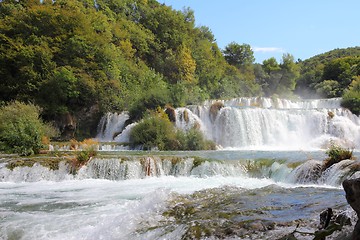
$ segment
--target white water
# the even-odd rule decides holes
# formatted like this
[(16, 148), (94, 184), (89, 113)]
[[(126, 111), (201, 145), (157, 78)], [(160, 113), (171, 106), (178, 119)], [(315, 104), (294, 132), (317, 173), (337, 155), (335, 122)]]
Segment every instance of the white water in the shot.
[[(269, 209), (279, 209), (266, 213), (276, 221), (284, 221), (284, 216), (291, 221), (299, 218), (308, 219), (317, 219), (320, 211), (327, 207), (345, 206), (346, 201), (338, 181), (345, 176), (349, 177), (352, 164), (359, 164), (355, 160), (343, 161), (333, 166), (316, 178), (310, 174), (320, 161), (307, 161), (293, 170), (286, 161), (274, 160), (210, 160), (195, 164), (195, 159), (190, 157), (139, 156), (119, 157), (113, 154), (103, 159), (96, 158), (80, 169), (76, 175), (72, 175), (65, 164), (60, 164), (59, 170), (50, 170), (37, 164), (32, 167), (17, 167), (11, 171), (5, 167), (5, 162), (0, 163), (0, 239), (109, 239), (146, 239), (150, 240), (165, 239), (181, 239), (189, 226), (177, 223), (162, 214), (170, 208), (183, 203), (176, 199), (179, 194), (186, 196), (197, 191), (211, 191), (203, 197), (219, 192), (218, 199), (227, 192), (240, 198), (242, 210), (257, 211), (262, 212), (263, 204), (279, 206)], [(285, 233), (278, 227), (277, 232), (267, 235), (255, 236), (248, 239), (275, 239)], [(251, 219), (262, 219), (264, 215), (251, 215)], [(218, 151), (218, 155), (232, 153)], [(231, 208), (226, 211), (239, 211)], [(291, 207), (291, 214), (287, 206)], [(325, 201), (332, 198), (331, 202)], [(225, 202), (230, 200), (225, 198)]]
[[(155, 224), (163, 219), (162, 213), (167, 205), (166, 201), (171, 199), (171, 192), (188, 193), (202, 189), (230, 185), (252, 188), (257, 188), (271, 184), (269, 180), (264, 180), (216, 177), (203, 179), (191, 178), (162, 177), (122, 181), (94, 180), (81, 180), (65, 181), (60, 184), (55, 182), (19, 183), (0, 183), (0, 220), (0, 239), (94, 239), (159, 239), (148, 235), (158, 233), (136, 233), (137, 229)], [(169, 239), (181, 238), (175, 233), (169, 234)]]
[(125, 123), (129, 118), (128, 112), (124, 112), (119, 114), (117, 113), (107, 113), (100, 121), (98, 129), (98, 133), (97, 138), (102, 140), (103, 141), (113, 141), (115, 137), (116, 137), (122, 132), (124, 127), (125, 127)]
[(353, 177), (354, 169), (358, 169), (359, 161), (353, 160), (345, 160), (333, 165), (325, 171), (322, 170), (323, 162), (319, 160), (304, 160), (295, 164), (299, 166), (294, 168), (294, 162), (281, 160), (269, 159), (256, 159), (228, 160), (198, 160), (197, 158), (189, 157), (140, 156), (122, 157), (109, 156), (104, 158), (95, 158), (91, 160), (74, 174), (69, 166), (63, 162), (59, 163), (59, 170), (52, 170), (37, 163), (32, 167), (16, 167), (12, 170), (8, 169), (4, 163), (0, 168), (0, 182), (28, 182), (51, 181), (57, 182), (70, 180), (103, 179), (118, 181), (144, 179), (151, 177), (185, 177), (201, 179), (219, 176), (222, 178), (237, 178), (243, 181), (250, 179), (257, 181), (256, 179), (267, 179), (278, 184), (312, 184), (325, 185), (339, 187), (345, 178)]
[[(233, 100), (220, 101), (225, 106), (217, 112), (210, 113), (211, 105), (217, 101), (208, 101), (200, 106), (190, 106), (186, 108), (180, 108), (176, 109), (176, 127), (186, 131), (195, 126), (199, 128), (205, 135), (209, 139), (214, 141), (220, 148), (235, 149), (278, 150), (303, 150), (326, 149), (332, 140), (345, 147), (351, 148), (360, 149), (360, 118), (349, 111), (340, 107), (341, 98), (313, 100), (291, 101), (282, 99), (258, 98), (238, 98)], [(128, 126), (119, 137), (114, 139), (118, 142), (126, 142), (132, 126)], [(113, 115), (109, 114), (103, 118), (102, 122), (109, 122), (107, 129), (117, 129), (112, 124)], [(109, 139), (100, 137), (100, 141), (106, 141)], [(99, 132), (99, 136), (104, 135)]]

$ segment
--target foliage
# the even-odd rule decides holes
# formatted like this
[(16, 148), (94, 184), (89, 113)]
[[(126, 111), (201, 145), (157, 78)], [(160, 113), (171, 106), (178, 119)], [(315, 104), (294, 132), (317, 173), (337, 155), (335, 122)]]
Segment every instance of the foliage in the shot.
[[(247, 77), (253, 73), (240, 70), (226, 71), (230, 67), (216, 43), (211, 30), (205, 26), (195, 27), (194, 12), (190, 9), (178, 11), (156, 1), (140, 1), (134, 0), (116, 1), (97, 0), (95, 6), (92, 1), (69, 0), (53, 1), (24, 1), (1, 1), (0, 28), (0, 101), (8, 102), (13, 100), (30, 101), (44, 108), (43, 117), (52, 120), (65, 113), (79, 113), (82, 109), (97, 105), (100, 112), (129, 110), (140, 106), (140, 111), (135, 119), (143, 116), (144, 108), (153, 109), (166, 103), (176, 106), (200, 102), (207, 98), (240, 96), (244, 93), (248, 94), (248, 89), (256, 89), (249, 94), (256, 94), (257, 83)], [(242, 62), (253, 63), (253, 58), (250, 45), (242, 44)], [(225, 91), (222, 82), (236, 91)], [(164, 93), (169, 90), (172, 94)]]
[(175, 130), (172, 124), (165, 113), (161, 113), (161, 111), (156, 111), (158, 112), (154, 112), (134, 126), (130, 133), (130, 142), (133, 147), (140, 146), (145, 150), (150, 150), (156, 148), (160, 150), (169, 150), (171, 145), (175, 142)]
[(182, 130), (176, 129), (174, 125), (170, 121), (168, 117), (165, 112), (158, 108), (156, 112), (152, 112), (135, 126), (133, 128), (130, 133), (130, 140), (132, 147), (141, 146), (145, 150), (157, 149), (162, 150), (215, 150), (215, 144), (211, 141), (206, 140), (203, 135), (198, 129), (194, 128), (191, 129), (187, 132), (183, 132)]
[[(151, 79), (154, 83), (151, 83), (149, 79), (146, 83), (150, 86), (146, 88), (148, 90), (144, 94), (137, 99), (130, 105), (129, 114), (132, 121), (137, 121), (143, 118), (148, 110), (155, 110), (159, 107), (163, 108), (170, 100), (168, 88), (167, 90), (166, 85), (161, 78), (155, 80)], [(159, 76), (155, 76), (155, 78), (157, 77)]]
[(326, 152), (326, 153), (328, 156), (328, 157), (325, 161), (324, 165), (324, 169), (326, 169), (335, 164), (343, 160), (349, 159), (353, 159), (352, 158), (353, 151), (349, 149), (346, 149), (338, 145), (337, 145), (332, 141), (329, 148)]
[(8, 104), (0, 109), (0, 150), (10, 152), (17, 153), (24, 156), (39, 153), (40, 149), (44, 148), (42, 141), (45, 136), (50, 137), (54, 136), (56, 132), (53, 127), (48, 124), (45, 124), (40, 118), (40, 108), (32, 104), (26, 104), (16, 101)]
[(323, 96), (329, 98), (337, 97), (340, 95), (341, 91), (341, 89), (338, 81), (332, 80), (325, 80), (315, 85), (315, 88), (316, 92), (319, 96)]
[(282, 61), (279, 65), (275, 58), (271, 58), (264, 60), (262, 66), (262, 70), (257, 67), (256, 76), (258, 82), (261, 86), (266, 96), (270, 96), (276, 94), (282, 97), (288, 97), (292, 96), (293, 91), (295, 88), (297, 78), (299, 75), (299, 66), (295, 63), (294, 58), (291, 54), (283, 54)]
[(254, 55), (253, 57), (253, 52), (250, 45), (246, 44), (241, 45), (237, 43), (233, 42), (226, 46), (224, 51), (223, 51), (226, 61), (230, 64), (240, 68), (240, 67), (248, 64), (252, 64), (255, 60)]
[(177, 130), (176, 137), (177, 140), (179, 144), (178, 144), (177, 148), (171, 150), (189, 150), (193, 151), (202, 150), (215, 150), (216, 146), (214, 142), (205, 139), (201, 131), (194, 127), (187, 131), (188, 132), (184, 132), (181, 130)]
[(342, 106), (349, 109), (351, 112), (357, 115), (360, 115), (360, 76), (356, 76), (350, 85), (348, 90), (345, 91), (342, 102), (341, 103)]
[[(300, 76), (297, 80), (296, 88), (295, 92), (301, 96), (309, 98), (324, 97), (341, 97), (345, 90), (349, 85), (353, 77), (359, 75), (360, 65), (359, 63), (360, 47), (352, 47), (354, 48), (337, 49), (315, 56), (304, 61), (299, 61), (300, 72)], [(336, 81), (338, 86), (334, 87), (334, 81)], [(325, 81), (328, 83), (321, 83)]]
[(91, 158), (97, 156), (98, 142), (92, 139), (86, 139), (79, 143), (81, 150), (77, 151), (76, 154), (76, 160), (79, 166), (85, 163), (91, 159)]

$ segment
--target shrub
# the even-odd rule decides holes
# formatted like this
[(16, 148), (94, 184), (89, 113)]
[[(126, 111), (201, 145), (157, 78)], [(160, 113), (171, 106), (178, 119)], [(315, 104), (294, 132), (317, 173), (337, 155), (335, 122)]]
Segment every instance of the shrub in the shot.
[(177, 149), (172, 149), (175, 150), (190, 150), (194, 151), (199, 150), (215, 150), (216, 146), (214, 142), (209, 140), (206, 140), (203, 135), (201, 131), (195, 127), (189, 130), (190, 131), (185, 132), (181, 130), (177, 130), (176, 137), (177, 140), (179, 144), (179, 148)]
[(78, 163), (78, 165), (81, 165), (85, 163), (91, 159), (93, 157), (97, 155), (98, 149), (98, 142), (92, 139), (85, 139), (85, 140), (79, 143), (81, 150), (76, 152), (76, 159)]
[(15, 101), (1, 108), (0, 109), (0, 150), (12, 153), (16, 153), (23, 156), (26, 156), (39, 153), (39, 151), (45, 146), (42, 142), (44, 136), (51, 137), (56, 135), (56, 130), (48, 124), (45, 124), (40, 118), (40, 108), (32, 104), (26, 104)]
[(324, 167), (326, 169), (335, 164), (343, 160), (350, 159), (352, 159), (353, 150), (343, 148), (337, 145), (333, 142), (331, 142), (330, 145), (329, 149), (325, 152), (328, 156), (329, 157), (325, 160)]
[(349, 87), (349, 89), (345, 91), (344, 96), (343, 94), (343, 99), (341, 103), (342, 106), (349, 109), (353, 114), (359, 115), (360, 113), (360, 76), (356, 76), (353, 80)]
[(175, 131), (174, 127), (168, 118), (166, 114), (158, 110), (157, 112), (154, 112), (134, 126), (130, 133), (130, 142), (133, 147), (141, 145), (144, 150), (149, 150), (156, 147), (160, 150), (170, 150), (176, 143)]
[(154, 148), (158, 148), (160, 150), (211, 150), (215, 149), (215, 144), (211, 141), (206, 140), (200, 130), (194, 127), (187, 132), (180, 130), (176, 130), (174, 126), (170, 121), (167, 115), (160, 109), (158, 109), (157, 112), (154, 112), (140, 122), (135, 126), (133, 128), (130, 133), (130, 140), (132, 147), (138, 146), (142, 146), (144, 150), (150, 150)]

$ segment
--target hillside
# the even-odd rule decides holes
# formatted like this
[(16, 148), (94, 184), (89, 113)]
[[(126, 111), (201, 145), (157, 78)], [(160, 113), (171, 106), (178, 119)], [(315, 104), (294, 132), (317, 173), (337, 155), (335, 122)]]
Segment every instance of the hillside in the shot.
[[(210, 29), (204, 26), (195, 27), (195, 18), (192, 10), (177, 11), (154, 0), (97, 0), (95, 6), (93, 0), (21, 1), (9, 1), (5, 0), (0, 2), (0, 101), (6, 103), (15, 100), (35, 103), (43, 109), (43, 117), (47, 120), (55, 120), (60, 128), (65, 128), (69, 122), (75, 122), (72, 126), (85, 127), (81, 132), (96, 129), (97, 117), (106, 112), (119, 111), (140, 108), (154, 108), (167, 104), (178, 106), (200, 102), (209, 98), (225, 98), (243, 96), (260, 95), (260, 86), (251, 78), (227, 62), (218, 46)], [(93, 123), (83, 123), (93, 118)]]
[[(317, 85), (327, 79), (322, 79), (324, 69), (335, 69), (337, 65), (325, 67), (328, 62), (343, 56), (357, 56), (360, 48), (339, 49), (320, 55), (297, 64), (291, 54), (285, 54), (279, 64), (274, 57), (266, 60), (261, 64), (254, 64), (253, 52), (248, 44), (229, 43), (222, 51), (218, 46), (209, 27), (195, 25), (195, 13), (189, 8), (179, 11), (153, 0), (97, 0), (95, 6), (93, 0), (34, 0), (20, 1), (2, 0), (0, 6), (0, 106), (16, 100), (37, 105), (43, 110), (41, 116), (46, 121), (54, 122), (61, 132), (63, 139), (89, 137), (94, 136), (99, 119), (105, 112), (117, 112), (129, 110), (132, 122), (144, 117), (146, 112), (166, 105), (175, 107), (199, 103), (207, 99), (224, 99), (251, 96), (267, 96), (292, 97), (295, 87), (298, 93), (323, 91), (328, 98), (333, 95), (335, 89)], [(343, 60), (346, 64), (352, 67), (345, 81), (340, 81), (344, 75), (332, 80), (342, 83), (331, 82), (330, 86), (343, 88), (334, 95), (342, 94), (358, 71), (354, 67), (357, 63), (357, 58)]]
[(360, 54), (360, 47), (349, 47), (351, 48), (335, 49), (325, 53), (320, 54), (298, 63), (300, 67), (300, 76), (297, 82), (295, 93), (306, 98), (329, 97), (341, 97), (352, 81), (354, 76), (360, 75), (360, 71), (358, 66)]

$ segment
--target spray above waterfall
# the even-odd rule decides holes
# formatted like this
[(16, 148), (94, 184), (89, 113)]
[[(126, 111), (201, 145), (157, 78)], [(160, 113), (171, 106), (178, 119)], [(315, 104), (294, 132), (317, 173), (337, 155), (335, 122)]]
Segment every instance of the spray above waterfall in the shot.
[[(330, 141), (334, 141), (344, 147), (360, 149), (360, 118), (346, 109), (340, 107), (341, 98), (293, 101), (284, 99), (277, 99), (257, 97), (258, 98), (239, 98), (228, 100), (215, 100), (207, 101), (200, 105), (194, 105), (175, 109), (176, 127), (185, 131), (195, 126), (202, 131), (206, 138), (213, 141), (221, 148), (234, 149), (291, 150), (300, 150), (323, 149), (327, 148)], [(127, 142), (132, 125), (124, 126), (128, 117), (127, 113), (109, 113), (102, 118), (99, 127), (98, 139), (104, 141)]]

